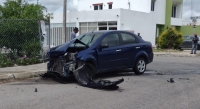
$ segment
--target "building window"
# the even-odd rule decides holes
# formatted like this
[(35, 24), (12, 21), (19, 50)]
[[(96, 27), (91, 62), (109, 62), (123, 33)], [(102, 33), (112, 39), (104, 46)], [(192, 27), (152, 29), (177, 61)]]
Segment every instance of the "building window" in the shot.
[(108, 2), (107, 5), (108, 3), (108, 8), (111, 9), (112, 9), (112, 6), (113, 2)]
[(105, 21), (103, 22), (80, 22), (79, 24), (80, 32), (78, 33), (83, 34), (88, 32), (92, 32), (94, 29), (94, 31), (109, 30), (117, 30), (117, 23), (118, 25), (117, 21)]
[(172, 6), (172, 17), (175, 18), (176, 18), (176, 10), (177, 6)]
[(99, 10), (103, 10), (103, 5), (99, 5)]
[(98, 10), (98, 6), (94, 6), (94, 10)]
[(109, 4), (109, 9), (112, 9), (112, 4)]
[(155, 9), (155, 0), (152, 0), (151, 3), (151, 11), (154, 11)]
[(103, 3), (96, 3), (98, 4), (93, 4), (94, 8), (94, 10), (103, 10)]

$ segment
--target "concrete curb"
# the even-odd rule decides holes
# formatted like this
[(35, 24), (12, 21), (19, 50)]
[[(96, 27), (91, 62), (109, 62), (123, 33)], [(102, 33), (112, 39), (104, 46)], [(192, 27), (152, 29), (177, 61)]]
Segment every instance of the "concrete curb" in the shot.
[(3, 81), (15, 80), (20, 79), (24, 79), (34, 77), (39, 77), (39, 75), (44, 74), (48, 71), (45, 70), (40, 71), (28, 72), (15, 73), (5, 74), (0, 75), (0, 82)]
[(195, 54), (191, 54), (186, 52), (176, 52), (178, 53), (172, 52), (154, 52), (154, 55), (159, 56), (165, 56), (169, 55), (172, 56), (185, 57), (196, 57), (200, 56), (200, 53)]

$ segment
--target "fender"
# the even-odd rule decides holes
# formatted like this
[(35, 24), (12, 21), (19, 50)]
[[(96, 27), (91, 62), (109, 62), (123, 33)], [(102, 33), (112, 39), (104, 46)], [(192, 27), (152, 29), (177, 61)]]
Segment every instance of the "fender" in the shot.
[(93, 53), (85, 55), (79, 59), (82, 61), (87, 62), (88, 62), (92, 64), (92, 66), (93, 64), (96, 69), (97, 71), (98, 69), (97, 61), (96, 58), (91, 54)]
[[(141, 56), (144, 57), (145, 59), (147, 59), (147, 62), (149, 62), (149, 57), (148, 57), (148, 54), (145, 51), (141, 51), (137, 53), (135, 57), (134, 60), (138, 59), (139, 57), (141, 57)], [(135, 65), (135, 62), (134, 65)], [(136, 61), (135, 61), (136, 62)]]

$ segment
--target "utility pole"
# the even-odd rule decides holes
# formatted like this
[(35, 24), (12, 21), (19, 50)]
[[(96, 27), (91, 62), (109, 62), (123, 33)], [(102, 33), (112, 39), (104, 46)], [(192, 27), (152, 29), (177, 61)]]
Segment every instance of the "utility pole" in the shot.
[(62, 33), (63, 31), (62, 36), (62, 43), (63, 45), (66, 41), (66, 13), (67, 5), (66, 7), (67, 0), (63, 0), (63, 29)]

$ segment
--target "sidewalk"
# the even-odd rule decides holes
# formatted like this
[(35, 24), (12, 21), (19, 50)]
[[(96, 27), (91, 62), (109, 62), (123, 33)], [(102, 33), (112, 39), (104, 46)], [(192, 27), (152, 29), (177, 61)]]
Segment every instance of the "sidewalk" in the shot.
[(32, 65), (24, 66), (10, 67), (4, 68), (0, 68), (0, 82), (3, 81), (9, 80), (22, 79), (33, 77), (36, 77), (40, 75), (38, 74), (42, 74), (46, 73), (47, 63), (42, 63), (40, 64)]
[(175, 52), (170, 52), (172, 51), (166, 52), (154, 52), (155, 57), (156, 56), (165, 55), (169, 55), (183, 57), (195, 57), (200, 56), (200, 51), (196, 51), (198, 52), (195, 54), (190, 54), (190, 50), (183, 50), (185, 51)]
[[(34, 77), (38, 77), (40, 73), (41, 74), (42, 74), (46, 73), (47, 67), (47, 63), (42, 63), (40, 64), (24, 66), (10, 67), (4, 68), (0, 68), (0, 82), (5, 81), (18, 79), (22, 79)], [(190, 51), (183, 51), (181, 52), (154, 52), (155, 57), (156, 56), (165, 55), (169, 55), (183, 57), (195, 57), (200, 58), (196, 56), (200, 56), (200, 51), (197, 52), (197, 54), (190, 54)]]

